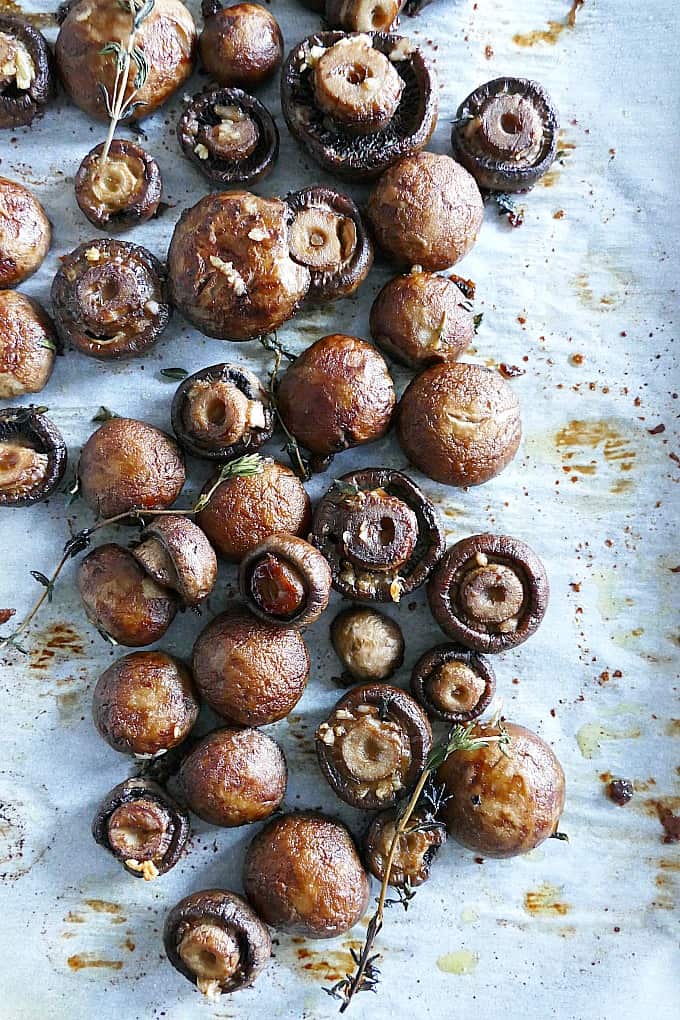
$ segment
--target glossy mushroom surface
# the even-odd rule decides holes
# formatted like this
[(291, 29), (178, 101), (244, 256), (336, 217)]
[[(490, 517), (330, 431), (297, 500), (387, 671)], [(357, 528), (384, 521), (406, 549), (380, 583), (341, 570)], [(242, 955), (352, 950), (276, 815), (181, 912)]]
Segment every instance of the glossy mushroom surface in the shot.
[(522, 433), (519, 402), (512, 388), (497, 372), (476, 364), (444, 362), (427, 368), (409, 384), (399, 403), (396, 414), (397, 435), (400, 445), (412, 464), (429, 477), (446, 485), (465, 486), (481, 484), (496, 476), (510, 464), (518, 450)]
[(0, 130), (30, 125), (35, 117), (42, 114), (54, 93), (53, 66), (51, 53), (44, 36), (23, 17), (0, 14)]
[[(430, 819), (423, 811), (415, 810), (408, 823), (409, 831), (400, 836), (392, 862), (388, 885), (395, 887), (416, 887), (428, 880), (433, 860), (446, 840), (446, 830), (443, 823)], [(398, 809), (392, 808), (375, 815), (364, 835), (363, 842), (363, 858), (370, 873), (379, 881), (383, 882), (392, 843), (395, 835)]]
[(93, 839), (116, 858), (131, 875), (148, 881), (166, 873), (178, 862), (186, 846), (190, 831), (188, 815), (162, 787), (149, 779), (133, 778), (123, 782), (111, 790), (99, 806), (92, 823)]
[(483, 533), (462, 540), (452, 546), (440, 561), (428, 584), (428, 601), (435, 620), (449, 637), (468, 648), (484, 653), (500, 652), (521, 644), (535, 632), (544, 617), (549, 599), (549, 583), (544, 566), (532, 549), (520, 540), (508, 536)]
[[(565, 777), (561, 766), (552, 749), (537, 735), (524, 727), (507, 722), (503, 728), (510, 741), (502, 748), (494, 741), (477, 750), (456, 752), (438, 769), (437, 780), (443, 785), (447, 798), (440, 812), (450, 836), (465, 847), (488, 857), (506, 858), (531, 851), (557, 830), (565, 799)], [(497, 726), (477, 724), (471, 735), (476, 739), (497, 738), (501, 732)]]
[(432, 742), (431, 727), (426, 715), (414, 699), (401, 689), (381, 682), (352, 688), (337, 704), (329, 716), (319, 727), (316, 734), (316, 748), (320, 769), (337, 796), (352, 806), (366, 811), (388, 807), (407, 793), (417, 780), (425, 764)]
[(56, 336), (52, 321), (40, 303), (15, 290), (0, 290), (0, 399), (9, 399), (29, 393), (37, 393), (44, 389), (52, 374), (56, 356), (61, 346)]
[(171, 414), (173, 429), (182, 447), (195, 456), (210, 460), (229, 461), (260, 448), (273, 435), (274, 415), (270, 400), (261, 382), (249, 369), (236, 365), (221, 363), (203, 369), (184, 379), (178, 388), (173, 399)]
[(353, 606), (339, 612), (331, 624), (331, 639), (334, 649), (344, 668), (342, 679), (347, 686), (357, 682), (383, 681), (389, 679), (403, 663), (404, 653), (404, 638), (399, 624), (384, 614), (372, 608)]
[(413, 668), (411, 679), (411, 689), (414, 696), (428, 714), (451, 724), (465, 724), (477, 718), (489, 707), (494, 695), (496, 683), (493, 669), (484, 656), (457, 645), (443, 644), (429, 650), (420, 657)]
[(474, 245), (483, 221), (483, 202), (476, 181), (463, 167), (448, 156), (427, 152), (420, 152), (402, 159), (386, 171), (374, 187), (368, 200), (367, 213), (377, 243), (395, 263), (408, 266), (418, 265), (428, 271), (442, 270), (457, 263)]
[(293, 48), (284, 64), (281, 89), (282, 109), (290, 132), (306, 152), (331, 173), (352, 179), (369, 179), (375, 177), (392, 164), (426, 146), (435, 128), (438, 110), (438, 88), (434, 70), (421, 51), (404, 37), (378, 32), (349, 34), (334, 31), (317, 33), (303, 40)]
[(332, 578), (327, 561), (317, 549), (301, 538), (288, 534), (277, 534), (268, 538), (246, 554), (241, 563), (239, 575), (240, 592), (252, 612), (260, 619), (277, 626), (301, 628), (315, 622), (327, 608)]
[(329, 562), (333, 576), (333, 586), (345, 597), (364, 602), (396, 602), (424, 583), (445, 548), (443, 526), (434, 505), (406, 475), (390, 468), (368, 468), (341, 476), (331, 487), (316, 506), (313, 524), (313, 540)]
[(51, 297), (56, 328), (64, 344), (69, 344), (83, 354), (104, 360), (140, 355), (153, 345), (167, 325), (171, 314), (171, 306), (168, 299), (164, 266), (149, 251), (141, 246), (110, 238), (105, 238), (83, 243), (62, 259), (52, 284)]
[(347, 32), (354, 32), (389, 31), (394, 25), (404, 4), (405, 0), (325, 0), (325, 19), (331, 28), (342, 29)]
[(104, 143), (97, 145), (85, 156), (78, 169), (74, 182), (76, 199), (81, 212), (95, 226), (104, 231), (117, 231), (129, 229), (152, 218), (157, 212), (162, 192), (162, 181), (160, 169), (156, 160), (134, 141), (113, 138), (106, 161), (101, 160)]
[(49, 221), (42, 206), (29, 190), (19, 183), (0, 176), (0, 290), (16, 286), (34, 273), (42, 263), (49, 249), (51, 240), (51, 229)]
[(67, 463), (67, 449), (60, 431), (42, 411), (30, 406), (0, 409), (0, 508), (29, 506), (49, 498), (63, 479)]
[(163, 515), (157, 517), (143, 530), (140, 542), (132, 549), (134, 557), (157, 583), (176, 592), (185, 606), (195, 607), (211, 593), (217, 580), (217, 559), (214, 551), (203, 531), (187, 516)]
[(217, 999), (221, 995), (252, 984), (265, 966), (271, 955), (272, 945), (267, 928), (243, 898), (235, 893), (220, 889), (210, 889), (191, 894), (175, 905), (166, 917), (163, 937), (165, 953), (172, 966), (197, 987), (199, 991), (209, 999)]
[(534, 185), (547, 171), (555, 159), (559, 126), (555, 108), (549, 95), (539, 83), (523, 78), (501, 77), (479, 86), (458, 107), (450, 141), (456, 158), (476, 179), (481, 188), (506, 192), (524, 190)]
[(244, 887), (248, 899), (266, 923), (280, 930), (314, 939), (333, 938), (346, 932), (361, 920), (368, 906), (370, 885), (352, 838), (345, 826), (323, 815), (311, 812), (289, 813), (272, 820), (256, 835), (247, 850), (244, 871)]
[(310, 656), (304, 640), (296, 630), (273, 626), (258, 619), (245, 608), (235, 607), (213, 619), (197, 638), (193, 652), (193, 674), (200, 693), (209, 706), (227, 721), (244, 726), (259, 726), (274, 722), (287, 716), (302, 696), (310, 673)]
[(189, 808), (200, 817), (211, 824), (226, 827), (236, 827), (263, 820), (277, 810), (285, 794), (287, 782), (286, 760), (280, 745), (257, 729), (225, 728), (214, 731), (200, 741), (183, 762), (179, 777), (180, 785)]
[(283, 37), (277, 21), (267, 9), (259, 4), (245, 3), (232, 4), (227, 7), (219, 0), (203, 0), (202, 7), (204, 26), (199, 38), (199, 52), (204, 68), (220, 85), (247, 88), (255, 88), (274, 75), (282, 60), (283, 54)]

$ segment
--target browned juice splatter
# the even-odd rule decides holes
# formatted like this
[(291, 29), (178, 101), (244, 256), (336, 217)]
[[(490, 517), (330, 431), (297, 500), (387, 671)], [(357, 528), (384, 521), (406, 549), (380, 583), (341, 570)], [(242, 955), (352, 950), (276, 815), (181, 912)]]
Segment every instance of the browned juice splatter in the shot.
[(554, 915), (565, 916), (571, 908), (568, 904), (561, 901), (562, 888), (544, 882), (535, 890), (527, 892), (524, 897), (524, 907), (527, 912), (533, 915)]
[(77, 971), (87, 968), (104, 968), (116, 970), (121, 970), (123, 966), (123, 962), (119, 960), (106, 960), (97, 958), (95, 954), (87, 953), (83, 953), (68, 957), (67, 962), (70, 969)]

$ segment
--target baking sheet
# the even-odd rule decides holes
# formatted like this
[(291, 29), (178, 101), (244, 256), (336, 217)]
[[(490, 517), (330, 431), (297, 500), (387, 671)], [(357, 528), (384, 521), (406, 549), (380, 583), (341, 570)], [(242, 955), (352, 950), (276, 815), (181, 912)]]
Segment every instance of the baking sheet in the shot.
[[(393, 907), (380, 938), (382, 980), (377, 996), (360, 995), (351, 1008), (356, 1017), (452, 1017), (619, 1018), (677, 1016), (678, 847), (664, 844), (659, 811), (678, 810), (678, 592), (676, 399), (680, 381), (672, 352), (679, 238), (677, 179), (678, 16), (664, 0), (635, 4), (588, 0), (568, 27), (569, 0), (438, 0), (403, 27), (435, 60), (441, 83), (441, 113), (432, 149), (447, 152), (449, 124), (458, 103), (477, 84), (503, 73), (532, 76), (545, 83), (561, 110), (563, 158), (526, 200), (526, 224), (515, 231), (489, 206), (479, 242), (458, 270), (477, 281), (477, 306), (485, 315), (470, 360), (517, 365), (526, 373), (512, 382), (522, 401), (525, 436), (519, 457), (499, 478), (471, 492), (445, 489), (412, 473), (442, 510), (450, 540), (490, 528), (528, 539), (547, 563), (553, 591), (547, 618), (534, 638), (494, 661), (508, 716), (536, 729), (553, 745), (565, 767), (569, 794), (562, 825), (571, 842), (550, 842), (521, 859), (480, 864), (450, 841), (407, 913)], [(195, 820), (192, 850), (166, 878), (150, 884), (132, 881), (90, 840), (89, 821), (100, 797), (129, 773), (130, 763), (99, 740), (90, 721), (90, 696), (97, 676), (116, 655), (83, 620), (70, 572), (29, 636), (29, 658), (4, 653), (1, 668), (0, 872), (2, 895), (0, 1016), (9, 1020), (90, 1016), (178, 1020), (215, 1017), (327, 1018), (338, 1008), (320, 989), (343, 975), (365, 929), (326, 944), (279, 937), (274, 962), (252, 990), (208, 1004), (163, 960), (160, 931), (167, 908), (187, 892), (215, 885), (239, 889), (243, 853), (254, 829), (218, 830)], [(157, 347), (142, 359), (108, 366), (72, 353), (61, 359), (41, 400), (65, 435), (74, 464), (100, 404), (167, 428), (174, 385), (159, 374), (162, 367), (197, 368), (230, 358), (265, 374), (269, 357), (255, 345), (230, 345), (203, 338), (177, 316)], [(0, 172), (32, 187), (54, 223), (53, 248), (40, 271), (20, 289), (46, 302), (59, 256), (96, 234), (76, 208), (71, 181), (82, 156), (105, 132), (61, 99), (33, 129), (0, 134)], [(337, 599), (325, 619), (307, 635), (313, 652), (313, 679), (290, 718), (267, 729), (285, 748), (290, 768), (287, 807), (315, 806), (338, 814), (360, 832), (361, 815), (337, 801), (316, 770), (312, 733), (340, 693), (330, 678), (339, 671), (326, 637)], [(66, 509), (61, 496), (30, 510), (2, 512), (0, 604), (23, 614), (37, 593), (29, 569), (48, 571), (70, 528), (89, 522), (81, 506)], [(125, 236), (163, 257), (179, 211), (207, 192), (206, 182), (180, 154), (174, 134), (177, 101), (147, 122), (148, 149), (159, 158), (171, 211)], [(297, 351), (328, 331), (367, 336), (367, 308), (390, 271), (379, 264), (355, 299), (301, 312), (279, 335)], [(330, 179), (300, 153), (283, 126), (275, 84), (262, 92), (283, 130), (279, 165), (257, 191), (275, 194)], [(405, 686), (415, 657), (442, 638), (419, 593), (396, 610), (407, 636), (407, 657), (398, 679)], [(233, 598), (235, 571), (222, 566), (218, 589), (202, 622), (190, 613), (175, 622), (162, 646), (186, 657), (201, 626)], [(391, 439), (343, 456), (309, 487), (316, 498), (336, 475), (358, 465), (406, 463)], [(292, 0), (271, 3), (289, 47), (320, 25), (317, 17)], [(636, 797), (618, 809), (603, 794), (608, 774), (636, 779)], [(207, 470), (193, 462), (185, 503), (201, 485)], [(409, 375), (394, 369), (400, 391)], [(205, 84), (197, 73), (185, 93)], [(51, 7), (33, 0), (34, 13)]]

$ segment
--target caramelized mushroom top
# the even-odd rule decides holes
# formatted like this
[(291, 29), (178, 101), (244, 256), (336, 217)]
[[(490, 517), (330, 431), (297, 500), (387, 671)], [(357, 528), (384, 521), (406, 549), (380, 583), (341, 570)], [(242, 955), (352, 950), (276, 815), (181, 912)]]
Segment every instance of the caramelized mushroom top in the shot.
[(43, 35), (24, 18), (0, 14), (0, 129), (30, 125), (35, 117), (41, 115), (54, 92), (53, 69), (51, 53)]
[(273, 75), (281, 62), (283, 54), (283, 40), (281, 30), (274, 16), (261, 4), (243, 3), (231, 4), (225, 8), (221, 0), (203, 0), (202, 11), (205, 23), (199, 39), (199, 49), (202, 62), (207, 72), (222, 85), (246, 88), (256, 87)]
[(42, 263), (50, 247), (51, 229), (49, 221), (41, 204), (23, 185), (0, 176), (0, 289), (16, 286), (36, 271)]
[(47, 385), (53, 370), (56, 354), (62, 350), (55, 333), (52, 321), (40, 304), (17, 291), (10, 290), (0, 291), (0, 399), (11, 398), (25, 394), (39, 392)]
[(49, 498), (62, 480), (67, 464), (67, 449), (61, 433), (39, 408), (23, 407), (0, 409), (0, 507), (19, 507), (28, 506)]
[(375, 609), (358, 606), (352, 606), (340, 612), (335, 618), (331, 626), (331, 640), (335, 651), (345, 670), (342, 680), (348, 686), (356, 682), (381, 681), (388, 679), (402, 664), (404, 656), (404, 638), (398, 623)]

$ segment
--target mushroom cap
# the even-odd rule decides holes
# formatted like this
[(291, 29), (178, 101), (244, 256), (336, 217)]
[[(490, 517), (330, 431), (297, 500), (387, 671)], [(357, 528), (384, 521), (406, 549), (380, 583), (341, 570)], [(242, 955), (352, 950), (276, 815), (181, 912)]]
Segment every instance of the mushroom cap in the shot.
[(25, 394), (39, 392), (47, 385), (53, 370), (56, 355), (61, 348), (52, 321), (42, 306), (36, 301), (17, 291), (11, 290), (0, 290), (0, 399), (11, 398)]
[(14, 287), (34, 273), (42, 263), (49, 249), (51, 240), (51, 226), (42, 206), (29, 190), (19, 183), (0, 176), (0, 289)]
[[(411, 676), (411, 689), (414, 696), (429, 715), (450, 723), (460, 724), (467, 723), (481, 715), (491, 703), (495, 692), (496, 684), (495, 675), (490, 663), (482, 655), (453, 644), (441, 644), (425, 652), (414, 665)], [(455, 690), (459, 690), (463, 694), (474, 678), (482, 689), (475, 704), (468, 709), (445, 708), (429, 688), (430, 683), (442, 668), (446, 669), (447, 666), (453, 666), (453, 671), (447, 679), (454, 689), (451, 693), (455, 696)]]
[[(185, 605), (195, 606), (212, 592), (217, 578), (217, 559), (214, 551), (203, 531), (191, 520), (185, 516), (164, 515), (155, 518), (142, 532), (141, 545), (132, 551), (135, 557), (157, 582), (172, 588), (180, 595)], [(159, 555), (155, 555), (152, 547), (151, 558), (142, 551), (142, 545), (148, 554), (150, 540), (156, 544)]]
[(280, 64), (283, 56), (283, 37), (277, 21), (267, 9), (259, 4), (245, 3), (233, 4), (223, 10), (220, 0), (204, 0), (202, 7), (205, 24), (199, 38), (199, 50), (204, 69), (222, 85), (248, 88), (257, 86), (272, 76)]
[(32, 406), (0, 409), (0, 453), (4, 442), (23, 441), (38, 453), (47, 457), (47, 462), (37, 481), (18, 495), (0, 491), (0, 507), (19, 507), (28, 506), (46, 499), (54, 492), (64, 476), (68, 459), (67, 447), (59, 430), (46, 415)]
[[(332, 580), (330, 567), (322, 554), (312, 545), (303, 539), (292, 534), (280, 533), (267, 538), (247, 553), (241, 562), (239, 573), (239, 586), (241, 595), (247, 603), (250, 610), (260, 619), (277, 626), (301, 628), (317, 620), (327, 608)], [(305, 600), (300, 610), (291, 620), (278, 618), (273, 614), (265, 612), (251, 595), (249, 583), (252, 570), (258, 561), (268, 555), (273, 555), (292, 568), (302, 581), (305, 591)]]
[(28, 88), (23, 89), (10, 88), (6, 91), (0, 90), (0, 129), (31, 125), (35, 117), (42, 114), (55, 91), (53, 59), (48, 45), (43, 35), (24, 18), (12, 15), (0, 14), (0, 33), (15, 38), (29, 55), (33, 65), (33, 73)]

